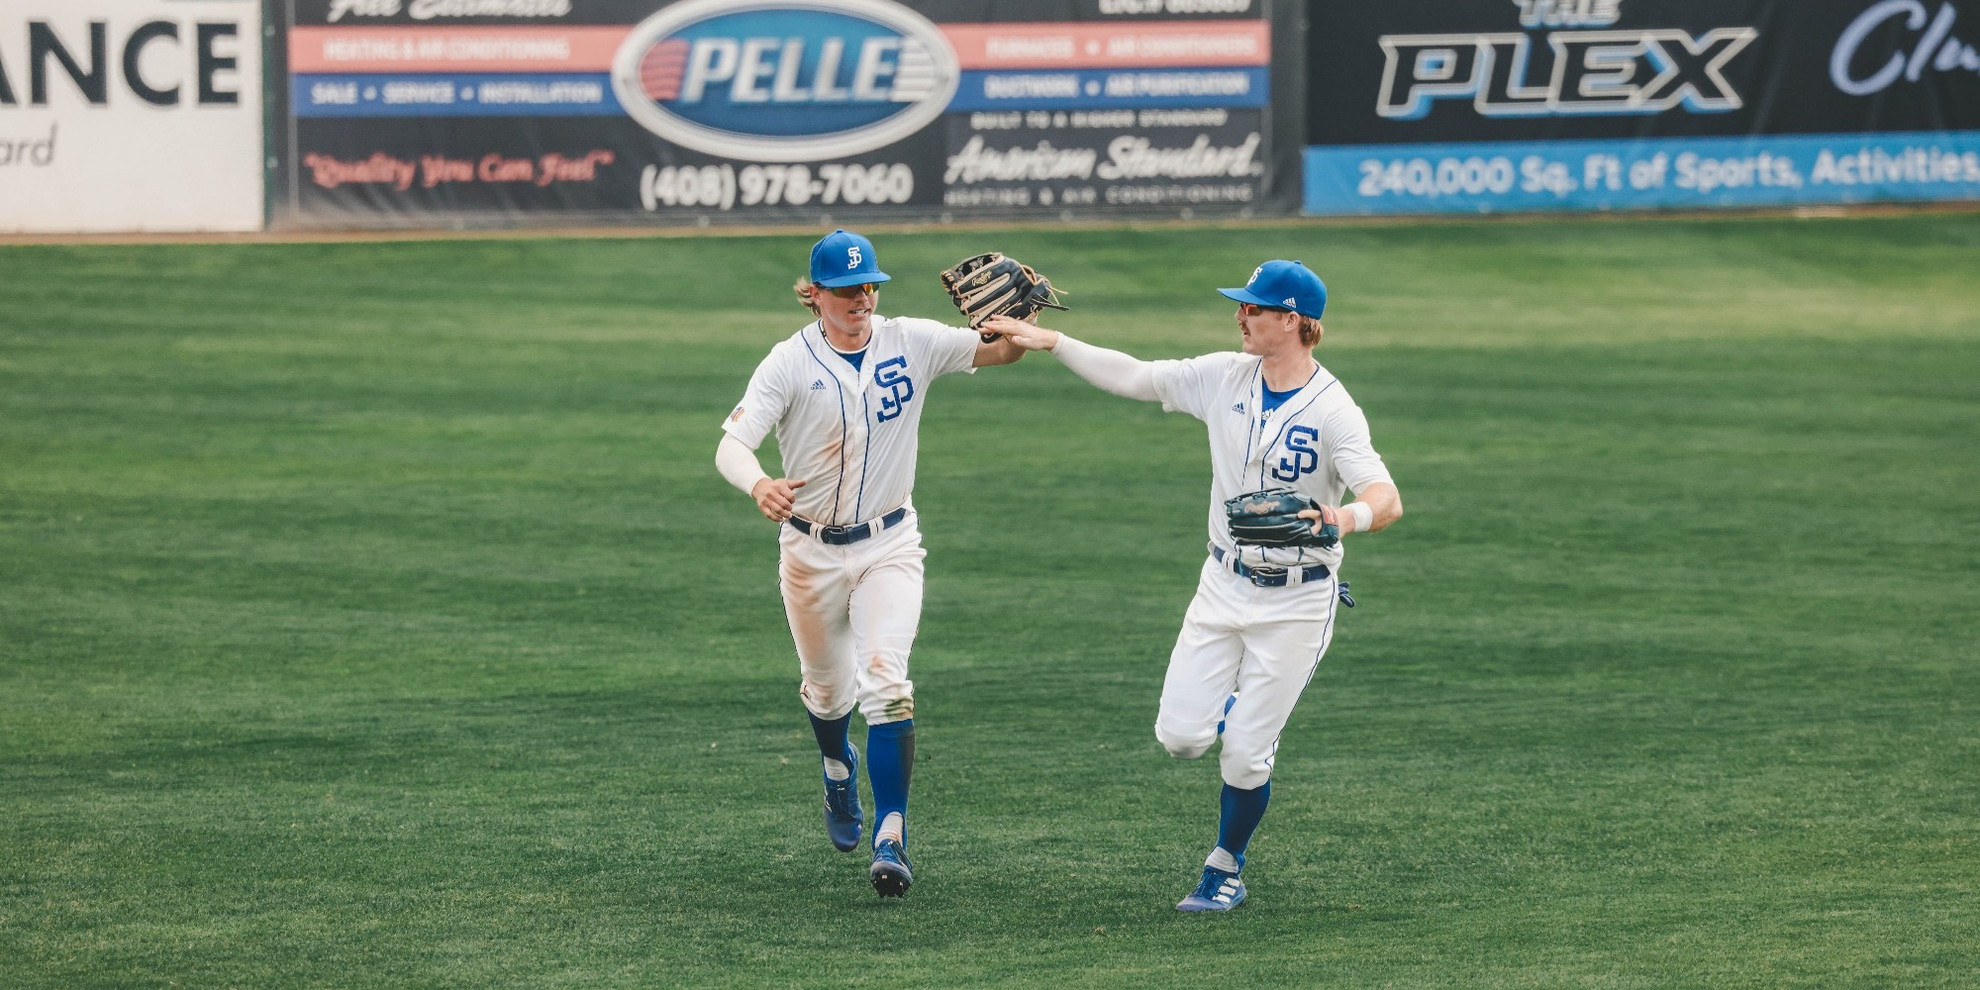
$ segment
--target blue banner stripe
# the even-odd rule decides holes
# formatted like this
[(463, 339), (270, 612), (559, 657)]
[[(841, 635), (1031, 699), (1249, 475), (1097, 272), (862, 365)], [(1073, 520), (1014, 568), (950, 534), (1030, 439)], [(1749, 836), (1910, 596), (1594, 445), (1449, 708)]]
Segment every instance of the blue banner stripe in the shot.
[(1268, 69), (1264, 67), (1212, 67), (1188, 69), (964, 71), (949, 112), (1013, 110), (1068, 110), (1128, 108), (1213, 108), (1264, 107), (1269, 101)]
[(1980, 131), (1889, 133), (1308, 147), (1304, 153), (1304, 212), (1325, 215), (1620, 209), (1675, 209), (1899, 201), (1980, 199)]
[[(622, 114), (607, 74), (352, 74), (305, 74), (292, 77), (292, 109), (295, 117), (606, 116)], [(1263, 107), (1269, 102), (1269, 75), (1264, 67), (1143, 70), (965, 71), (948, 112), (1141, 108), (1222, 108)]]
[(292, 79), (292, 108), (297, 118), (348, 117), (556, 116), (605, 116), (622, 114), (607, 74), (305, 74)]

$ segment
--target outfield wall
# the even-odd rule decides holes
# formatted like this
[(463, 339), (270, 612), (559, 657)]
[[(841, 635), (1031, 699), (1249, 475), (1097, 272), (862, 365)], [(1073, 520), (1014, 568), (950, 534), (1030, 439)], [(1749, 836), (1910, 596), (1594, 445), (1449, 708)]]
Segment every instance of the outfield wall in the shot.
[(1377, 4), (1325, 0), (255, 0), (12, 0), (0, 9), (0, 232), (42, 232), (899, 222), (1718, 208), (1980, 199), (1980, 0), (1422, 0)]
[(1453, 0), (1434, 3), (1320, 4), (1308, 35), (1308, 93), (1303, 208), (1315, 215), (1653, 208), (1680, 209), (1980, 198), (1980, 0)]
[(1088, 218), (1105, 215), (1232, 216), (1291, 213), (1298, 208), (1301, 8), (1262, 0), (935, 0), (907, 5), (874, 0), (296, 0), (288, 9), (278, 225), (818, 222), (821, 214), (869, 219)]
[(261, 0), (8, 0), (0, 9), (0, 232), (249, 231), (264, 226)]

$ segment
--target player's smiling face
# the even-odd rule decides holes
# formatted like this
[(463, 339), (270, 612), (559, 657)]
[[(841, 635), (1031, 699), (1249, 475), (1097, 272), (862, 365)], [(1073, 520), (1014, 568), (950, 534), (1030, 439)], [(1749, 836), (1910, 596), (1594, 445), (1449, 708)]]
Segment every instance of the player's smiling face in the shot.
[(819, 307), (821, 320), (829, 333), (857, 340), (863, 339), (870, 330), (872, 317), (877, 300), (878, 285), (867, 284), (833, 288), (814, 286), (813, 298)]

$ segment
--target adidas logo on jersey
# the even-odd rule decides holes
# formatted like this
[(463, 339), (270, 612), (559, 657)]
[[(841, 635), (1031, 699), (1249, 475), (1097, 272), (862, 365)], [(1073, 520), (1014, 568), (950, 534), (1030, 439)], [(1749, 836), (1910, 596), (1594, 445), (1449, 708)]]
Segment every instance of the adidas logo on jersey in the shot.
[(1243, 402), (1239, 402), (1232, 407), (1233, 412), (1242, 413), (1245, 411)]
[(813, 383), (808, 387), (812, 390), (823, 390), (825, 386), (822, 380), (815, 379)]

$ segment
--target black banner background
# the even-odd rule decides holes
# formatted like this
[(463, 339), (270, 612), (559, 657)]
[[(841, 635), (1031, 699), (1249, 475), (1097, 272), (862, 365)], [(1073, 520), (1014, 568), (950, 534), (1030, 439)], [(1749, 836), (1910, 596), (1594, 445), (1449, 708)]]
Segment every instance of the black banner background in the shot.
[[(1232, 109), (1224, 123), (1202, 128), (1102, 130), (1069, 126), (1062, 112), (1049, 124), (978, 132), (967, 113), (949, 113), (901, 141), (857, 155), (800, 164), (811, 177), (851, 175), (847, 166), (896, 179), (904, 168), (912, 174), (912, 194), (902, 203), (742, 202), (744, 183), (771, 174), (772, 189), (787, 166), (725, 158), (672, 144), (624, 116), (554, 117), (295, 117), (286, 72), (268, 85), (275, 141), (271, 141), (271, 226), (282, 227), (504, 226), (518, 224), (678, 224), (958, 219), (967, 217), (1090, 219), (1099, 216), (1238, 216), (1290, 214), (1299, 208), (1300, 124), (1304, 110), (1303, 5), (1294, 0), (935, 0), (907, 5), (938, 23), (1010, 23), (1074, 21), (1103, 25), (1185, 20), (1268, 20), (1272, 37), (1271, 104), (1267, 109)], [(1199, 133), (1239, 149), (1255, 134), (1251, 174), (1243, 179), (1158, 180), (1120, 191), (1118, 182), (986, 182), (960, 196), (946, 187), (947, 159), (977, 134), (999, 148), (1103, 149), (1118, 137), (1138, 135), (1188, 149)], [(293, 5), (270, 0), (274, 26), (433, 27), (635, 24), (669, 4), (656, 0), (523, 0), (520, 7), (553, 16), (448, 16), (446, 5), (418, 7), (419, 0), (345, 2), (293, 0)], [(554, 162), (590, 161), (591, 172), (566, 181), (545, 181), (546, 155)], [(502, 180), (503, 162), (538, 162), (528, 177)], [(720, 180), (727, 206), (710, 206), (706, 180)], [(286, 34), (269, 43), (286, 54)], [(410, 180), (378, 180), (409, 172)]]
[[(1896, 5), (1864, 0), (1609, 0), (1616, 17), (1611, 24), (1544, 24), (1546, 11), (1599, 10), (1598, 0), (1418, 0), (1365, 4), (1309, 0), (1307, 145), (1333, 145), (1855, 132), (1890, 132), (1980, 129), (1980, 70), (1933, 67), (1946, 41), (1980, 48), (1980, 0), (1908, 0)], [(1398, 35), (1527, 35), (1530, 61), (1525, 78), (1544, 84), (1554, 68), (1549, 35), (1585, 32), (1634, 33), (1681, 30), (1696, 40), (1716, 28), (1754, 28), (1758, 36), (1728, 60), (1722, 73), (1742, 105), (1726, 112), (1698, 113), (1680, 107), (1654, 114), (1486, 116), (1465, 96), (1435, 99), (1426, 115), (1416, 119), (1392, 119), (1378, 113), (1386, 60), (1379, 38)], [(1952, 19), (1951, 31), (1930, 52), (1917, 81), (1901, 78), (1874, 93), (1851, 96), (1831, 81), (1830, 60), (1842, 35), (1868, 11), (1877, 21), (1848, 62), (1851, 78), (1865, 80), (1895, 56), (1909, 60), (1940, 17)], [(1535, 24), (1522, 25), (1522, 13), (1530, 8), (1543, 12)], [(1397, 65), (1397, 78), (1408, 80), (1413, 66)], [(1924, 24), (1910, 26), (1913, 12)]]
[[(1270, 0), (1071, 0), (916, 0), (905, 5), (933, 21), (964, 23), (1009, 23), (1066, 21), (1109, 22), (1239, 19), (1257, 18)], [(453, 16), (442, 13), (448, 8), (444, 0), (421, 8), (421, 0), (399, 0), (397, 12), (383, 15), (363, 13), (364, 5), (346, 6), (334, 22), (329, 16), (339, 5), (336, 0), (294, 0), (295, 25), (506, 25), (545, 23), (573, 25), (635, 23), (667, 5), (651, 0), (517, 0), (522, 6), (537, 9), (539, 16)], [(284, 11), (273, 23), (284, 23), (288, 15)], [(415, 16), (421, 10), (430, 11), (427, 17)], [(567, 13), (554, 13), (567, 6)]]

